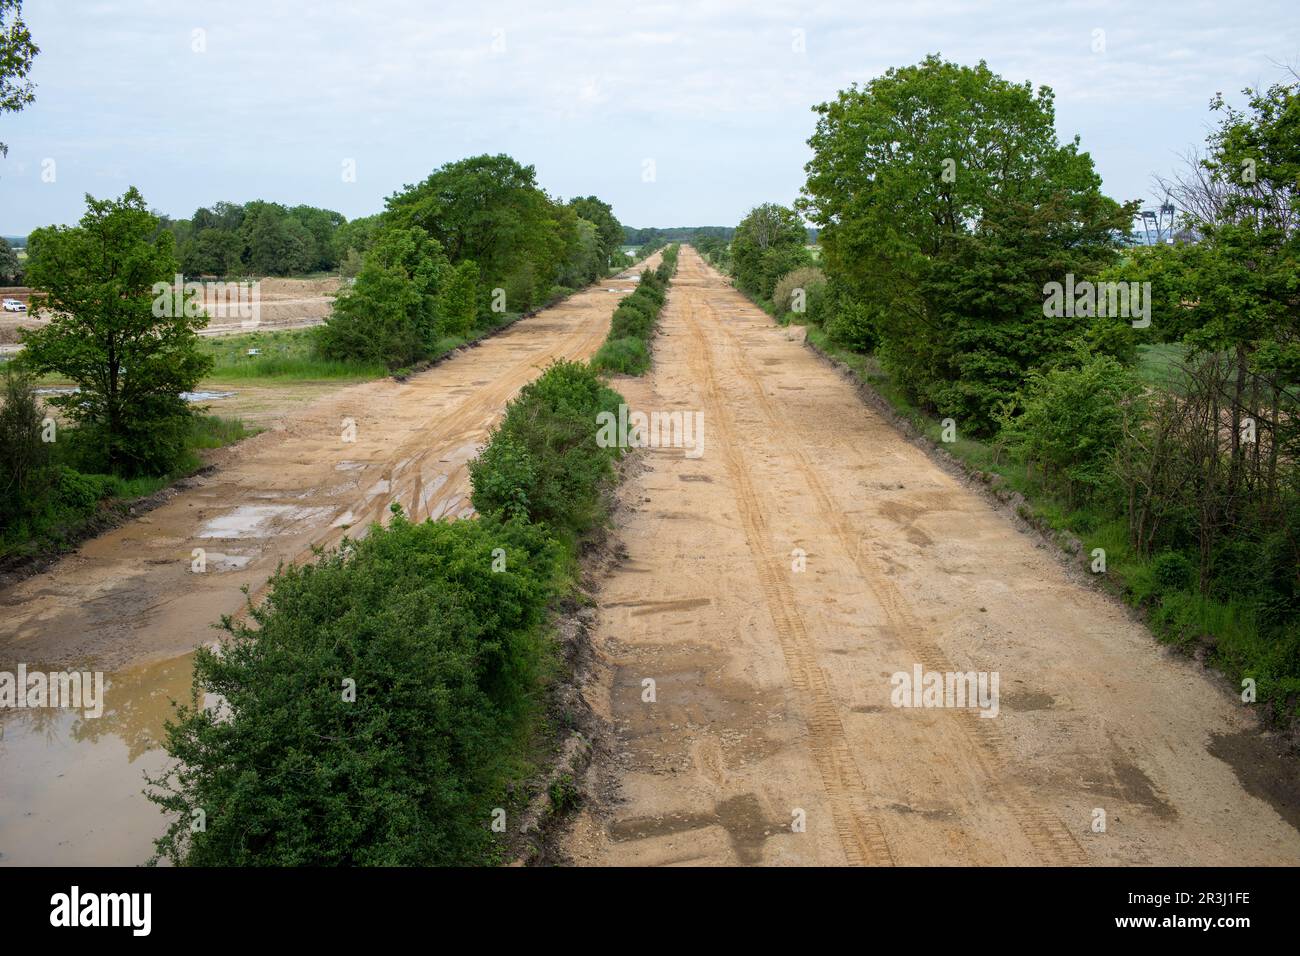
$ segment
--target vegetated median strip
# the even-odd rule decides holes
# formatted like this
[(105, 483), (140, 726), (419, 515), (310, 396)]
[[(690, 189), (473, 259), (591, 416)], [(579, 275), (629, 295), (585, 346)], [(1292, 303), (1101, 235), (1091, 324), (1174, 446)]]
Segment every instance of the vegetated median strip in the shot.
[[(542, 306), (520, 313), (509, 316), (500, 323), (483, 328), (468, 338), (451, 345), (437, 355), (418, 363), (410, 368), (397, 370), (389, 374), (397, 381), (404, 381), (412, 375), (437, 366), (465, 350), (475, 348), (488, 339), (505, 331), (520, 322), (544, 311), (561, 305), (577, 294), (600, 285), (601, 281), (594, 283), (581, 289), (572, 289), (554, 297)], [(607, 279), (616, 277), (622, 273), (631, 271), (644, 262), (644, 258), (641, 262), (623, 269), (613, 270)]]
[[(622, 399), (585, 364), (560, 360), (518, 393), (470, 471), (477, 517), (453, 522), (411, 523), (396, 506), (389, 526), (373, 525), (361, 541), (347, 541), (312, 564), (281, 568), (245, 621), (223, 620), (228, 636), (219, 650), (196, 653), (194, 697), (168, 730), (165, 747), (178, 762), (171, 772), (153, 781), (151, 797), (174, 817), (157, 850), (173, 862), (200, 865), (398, 865), (494, 863), (535, 856), (539, 831), (572, 804), (585, 744), (567, 703), (556, 705), (551, 691), (563, 675), (552, 627), (556, 609), (575, 588), (579, 543), (603, 522), (618, 449), (597, 444), (597, 415), (616, 411)], [(564, 759), (531, 788), (525, 782), (558, 750)], [(207, 693), (222, 701), (215, 711), (201, 706)], [(191, 827), (198, 810), (204, 811), (204, 829)]]
[(643, 270), (638, 288), (620, 302), (613, 315), (607, 339), (592, 359), (592, 367), (601, 372), (634, 375), (641, 375), (650, 367), (651, 359), (649, 343), (655, 332), (670, 280), (676, 269), (678, 246), (673, 244), (665, 249), (659, 266), (653, 271)]

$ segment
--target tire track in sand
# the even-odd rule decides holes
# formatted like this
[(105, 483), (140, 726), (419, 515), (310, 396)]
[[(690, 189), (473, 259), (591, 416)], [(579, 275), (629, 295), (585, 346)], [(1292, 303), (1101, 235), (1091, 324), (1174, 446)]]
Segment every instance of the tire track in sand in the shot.
[(688, 321), (693, 331), (689, 363), (704, 391), (706, 415), (716, 424), (728, 473), (738, 493), (737, 504), (766, 605), (775, 626), (792, 685), (810, 705), (805, 716), (810, 736), (811, 750), (830, 804), (838, 839), (850, 865), (894, 865), (894, 857), (883, 830), (868, 810), (868, 793), (850, 748), (826, 675), (817, 661), (815, 648), (800, 613), (783, 564), (777, 561), (769, 546), (769, 526), (746, 465), (738, 453), (730, 410), (721, 396), (703, 332), (696, 317), (694, 300), (688, 302)]
[[(970, 745), (969, 754), (981, 769), (990, 795), (1003, 801), (1042, 862), (1047, 865), (1087, 865), (1088, 856), (1076, 838), (1052, 811), (1036, 803), (1023, 785), (1011, 776), (1003, 735), (993, 722), (968, 708), (943, 708), (943, 713), (953, 718)], [(818, 473), (802, 448), (793, 442), (787, 449), (798, 465), (804, 481), (814, 497), (821, 520), (833, 530), (843, 549), (850, 557), (860, 577), (886, 615), (896, 634), (926, 671), (949, 673), (959, 671), (913, 612), (876, 557), (864, 544), (867, 538), (854, 532), (832, 499)], [(797, 434), (797, 430), (783, 409), (769, 398), (754, 367), (749, 363), (743, 343), (722, 320), (714, 321), (731, 346), (728, 351), (733, 370), (751, 387), (771, 434)], [(690, 319), (697, 333), (702, 335), (693, 313)]]

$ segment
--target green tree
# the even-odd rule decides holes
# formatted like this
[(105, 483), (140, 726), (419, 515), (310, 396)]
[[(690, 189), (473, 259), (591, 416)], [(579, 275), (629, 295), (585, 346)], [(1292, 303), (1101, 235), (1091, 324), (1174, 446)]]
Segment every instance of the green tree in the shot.
[(33, 307), (46, 310), (51, 317), (47, 326), (23, 332), (24, 361), (34, 372), (63, 374), (79, 386), (80, 393), (51, 400), (93, 437), (108, 469), (125, 474), (162, 473), (174, 467), (182, 452), (191, 412), (180, 393), (193, 389), (213, 361), (199, 352), (197, 332), (208, 321), (194, 300), (177, 301), (170, 288), (178, 269), (171, 235), (148, 210), (134, 186), (119, 200), (97, 200), (87, 195), (87, 211), (77, 226), (37, 229), (29, 239), (28, 281), (36, 291)]
[(240, 235), (245, 247), (245, 264), (253, 275), (287, 275), (308, 271), (312, 264), (314, 243), (312, 235), (300, 221), (291, 216), (285, 207), (277, 203), (257, 201), (246, 204), (244, 218), (240, 228)]
[(445, 164), (418, 185), (408, 187), (388, 199), (388, 219), (396, 225), (418, 227), (440, 243), (451, 262), (475, 261), (488, 288), (502, 287), (507, 290), (509, 310), (521, 311), (541, 300), (560, 276), (567, 254), (576, 240), (576, 215), (553, 201), (536, 185), (535, 170), (505, 155), (483, 155)]
[(303, 272), (319, 272), (333, 270), (340, 260), (335, 238), (337, 232), (346, 221), (342, 214), (333, 211), (305, 205), (298, 205), (289, 210), (290, 216), (303, 226), (310, 239), (309, 251)]
[(429, 355), (439, 336), (439, 297), (454, 273), (438, 242), (416, 227), (392, 227), (381, 232), (376, 238), (354, 283), (339, 295), (329, 318), (321, 329), (319, 343), (322, 353), (329, 358), (382, 362), (390, 368), (400, 368)]
[(994, 412), (1017, 393), (1029, 370), (1062, 359), (1087, 320), (1047, 317), (1043, 308), (1043, 286), (1071, 274), (1090, 277), (1116, 259), (1115, 234), (1127, 231), (1137, 203), (1123, 206), (1104, 196), (1090, 157), (1077, 142), (1057, 142), (1052, 90), (1004, 81), (985, 66), (965, 67), (930, 56), (919, 65), (890, 70), (860, 89), (856, 84), (820, 107), (801, 210), (821, 231), (822, 265), (829, 277), (867, 307), (879, 339), (881, 360), (913, 400), (956, 418), (974, 434), (992, 431)]
[[(35, 57), (41, 50), (34, 42), (22, 17), (22, 0), (0, 0), (0, 113), (20, 111), (34, 99), (34, 84), (27, 78)], [(7, 156), (8, 146), (0, 141), (0, 156)]]
[(807, 232), (797, 212), (777, 204), (767, 203), (754, 208), (738, 225), (731, 246), (732, 273), (740, 289), (766, 300), (772, 297), (776, 283), (783, 276), (798, 267), (811, 264), (811, 258), (805, 247)]
[(22, 263), (16, 252), (4, 238), (0, 236), (0, 283), (21, 284), (24, 271)]
[(624, 228), (613, 213), (612, 206), (593, 195), (571, 199), (569, 205), (582, 219), (596, 226), (598, 238), (598, 246), (602, 267), (601, 276), (609, 267), (613, 256), (620, 252), (624, 237)]

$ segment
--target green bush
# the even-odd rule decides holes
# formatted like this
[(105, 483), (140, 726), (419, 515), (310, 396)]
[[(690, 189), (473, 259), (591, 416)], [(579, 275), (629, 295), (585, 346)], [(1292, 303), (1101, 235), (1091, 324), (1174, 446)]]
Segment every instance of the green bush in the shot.
[(1063, 492), (1068, 507), (1094, 500), (1115, 487), (1114, 454), (1123, 436), (1124, 407), (1135, 400), (1141, 388), (1134, 374), (1109, 356), (1075, 353), (1075, 364), (1064, 365), (1047, 372), (1031, 372), (1020, 400), (1024, 409), (1018, 416), (1002, 415), (1001, 440), (1019, 450), (1024, 460), (1040, 468), (1049, 485)]
[(846, 296), (830, 301), (825, 311), (827, 316), (824, 327), (828, 336), (839, 346), (859, 352), (870, 352), (878, 343), (877, 327), (870, 304), (848, 300)]
[(561, 532), (579, 532), (593, 525), (600, 515), (600, 490), (612, 474), (612, 462), (619, 450), (597, 445), (597, 417), (603, 410), (616, 413), (621, 397), (602, 383), (594, 371), (582, 363), (559, 361), (550, 366), (542, 376), (524, 387), (507, 406), (506, 413), (481, 455), (469, 464), (475, 509), (484, 515), (523, 516)]
[(1150, 572), (1157, 593), (1166, 594), (1190, 588), (1193, 583), (1194, 565), (1187, 555), (1174, 551), (1165, 551), (1153, 556)]
[(631, 337), (646, 338), (652, 329), (658, 314), (658, 306), (652, 303), (650, 297), (639, 298), (632, 296), (622, 301), (615, 310), (611, 319), (611, 327), (609, 335), (611, 339)]
[[(485, 862), (491, 857), (491, 808), (501, 805), (503, 774), (536, 702), (533, 696), (545, 661), (544, 612), (560, 564), (556, 545), (535, 527), (490, 519), (412, 524), (398, 514), (388, 528), (372, 527), (365, 539), (325, 554), (316, 565), (283, 568), (273, 577), (265, 604), (249, 609), (250, 624), (222, 622), (230, 636), (219, 653), (202, 647), (195, 655), (195, 696), (215, 693), (223, 701), (215, 711), (191, 704), (167, 725), (166, 748), (179, 765), (151, 782), (151, 799), (178, 817), (157, 844), (158, 855), (192, 865), (450, 865)], [(201, 807), (206, 829), (191, 832), (192, 812)], [(505, 569), (494, 570), (495, 549), (504, 549)]]
[(639, 337), (623, 337), (606, 340), (591, 361), (592, 367), (598, 371), (616, 374), (635, 375), (643, 374), (650, 367), (650, 353), (644, 340)]
[(643, 270), (637, 288), (619, 303), (613, 314), (607, 340), (592, 359), (592, 367), (598, 371), (607, 373), (639, 375), (645, 372), (651, 364), (649, 341), (652, 336), (667, 293), (668, 282), (676, 267), (678, 245), (671, 245), (664, 252), (660, 266), (655, 270)]
[(796, 290), (802, 290), (803, 300), (799, 315), (810, 320), (815, 318), (814, 314), (813, 300), (824, 293), (827, 281), (823, 272), (815, 267), (802, 267), (789, 272), (780, 278), (774, 287), (773, 301), (778, 317), (795, 311), (795, 307), (800, 304), (796, 299)]

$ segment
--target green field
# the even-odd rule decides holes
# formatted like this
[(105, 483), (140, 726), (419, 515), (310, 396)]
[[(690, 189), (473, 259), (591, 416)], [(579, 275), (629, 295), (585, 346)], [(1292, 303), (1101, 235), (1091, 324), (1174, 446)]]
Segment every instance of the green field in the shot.
[[(388, 371), (380, 364), (326, 360), (314, 354), (315, 329), (261, 331), (229, 336), (205, 338), (201, 342), (201, 350), (214, 358), (214, 367), (206, 378), (216, 381), (229, 381), (255, 379), (301, 380), (342, 379), (364, 380), (384, 376)], [(257, 350), (257, 355), (249, 355), (250, 350)]]

